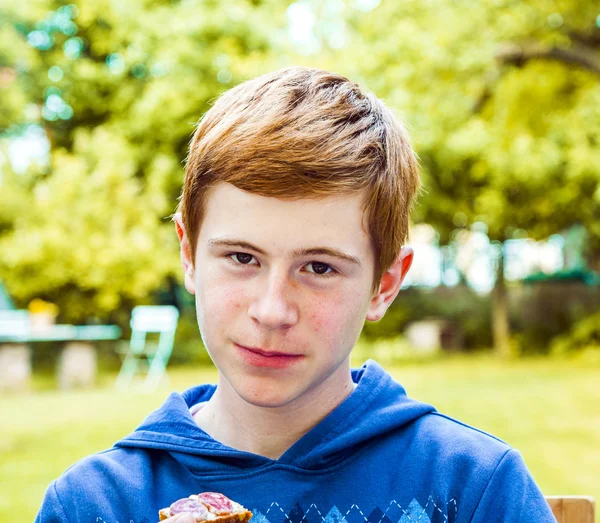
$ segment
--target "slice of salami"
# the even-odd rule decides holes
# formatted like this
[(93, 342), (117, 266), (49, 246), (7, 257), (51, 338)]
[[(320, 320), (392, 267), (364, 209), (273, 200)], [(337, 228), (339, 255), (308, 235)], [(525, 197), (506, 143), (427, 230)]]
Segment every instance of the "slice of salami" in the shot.
[(198, 494), (198, 501), (203, 503), (207, 507), (209, 511), (217, 515), (227, 514), (233, 512), (233, 505), (231, 500), (222, 494), (213, 492), (206, 492)]
[(198, 501), (188, 498), (183, 498), (171, 504), (170, 509), (171, 515), (187, 512), (192, 513), (196, 520), (197, 521), (201, 521), (206, 520), (208, 515), (208, 511), (204, 504), (203, 504)]

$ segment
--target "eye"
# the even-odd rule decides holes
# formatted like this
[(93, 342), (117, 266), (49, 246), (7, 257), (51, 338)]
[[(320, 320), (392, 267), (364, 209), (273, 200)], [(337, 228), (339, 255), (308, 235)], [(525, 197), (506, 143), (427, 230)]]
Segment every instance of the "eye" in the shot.
[(245, 253), (237, 252), (239, 253), (231, 253), (226, 256), (233, 260), (239, 264), (245, 265), (249, 265), (252, 260), (255, 256)]
[(320, 262), (310, 262), (306, 267), (312, 266), (313, 271), (308, 271), (320, 277), (329, 277), (335, 275), (337, 271), (327, 264)]

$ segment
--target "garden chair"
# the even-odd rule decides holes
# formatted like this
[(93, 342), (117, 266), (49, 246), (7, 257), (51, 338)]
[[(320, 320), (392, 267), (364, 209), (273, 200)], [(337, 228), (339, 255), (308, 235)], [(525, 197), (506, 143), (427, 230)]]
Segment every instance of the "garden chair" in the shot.
[(11, 337), (26, 337), (29, 333), (30, 324), (29, 321), (29, 312), (26, 310), (8, 310), (2, 309), (0, 312), (0, 336)]
[[(125, 389), (131, 386), (137, 374), (146, 375), (142, 385), (144, 390), (149, 391), (154, 390), (166, 373), (166, 367), (172, 351), (179, 313), (176, 307), (169, 305), (167, 306), (138, 306), (133, 309), (130, 324), (132, 332), (128, 347), (120, 352), (124, 354), (123, 362), (116, 383), (118, 388)], [(155, 334), (159, 336), (157, 341), (148, 339), (150, 335)]]
[(558, 523), (594, 523), (594, 502), (593, 498), (585, 496), (546, 496), (546, 500), (550, 506), (555, 517)]

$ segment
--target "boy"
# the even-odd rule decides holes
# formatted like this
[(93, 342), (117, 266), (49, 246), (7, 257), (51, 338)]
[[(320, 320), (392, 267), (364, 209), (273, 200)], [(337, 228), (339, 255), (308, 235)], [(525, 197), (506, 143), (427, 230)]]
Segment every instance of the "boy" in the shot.
[[(182, 198), (175, 218), (187, 291), (195, 295), (200, 334), (219, 372), (218, 386), (203, 385), (172, 396), (133, 433), (104, 452), (80, 461), (49, 487), (37, 521), (153, 522), (159, 510), (180, 498), (204, 491), (220, 492), (254, 511), (254, 523), (288, 523), (529, 522), (551, 522), (555, 519), (517, 452), (498, 439), (437, 413), (433, 407), (408, 398), (403, 388), (372, 360), (352, 372), (348, 359), (365, 321), (378, 321), (394, 299), (414, 257), (406, 246), (409, 212), (419, 185), (417, 162), (402, 127), (383, 103), (340, 76), (323, 71), (296, 67), (265, 75), (238, 86), (222, 95), (200, 123), (191, 144)], [(190, 514), (180, 514), (167, 521), (192, 522)]]

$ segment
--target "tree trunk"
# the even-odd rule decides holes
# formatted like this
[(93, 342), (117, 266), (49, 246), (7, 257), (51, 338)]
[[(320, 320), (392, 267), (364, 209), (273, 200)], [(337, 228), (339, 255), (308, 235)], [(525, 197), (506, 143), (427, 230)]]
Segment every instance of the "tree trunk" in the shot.
[(497, 276), (492, 298), (492, 318), (493, 334), (494, 350), (497, 355), (503, 357), (509, 357), (511, 352), (510, 345), (510, 330), (508, 308), (508, 299), (504, 276), (504, 244), (501, 248), (497, 266)]

